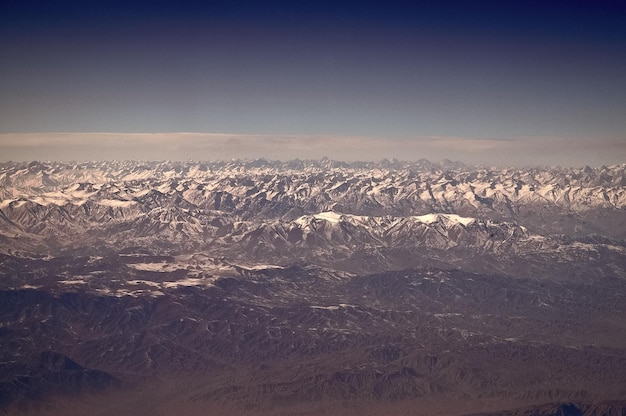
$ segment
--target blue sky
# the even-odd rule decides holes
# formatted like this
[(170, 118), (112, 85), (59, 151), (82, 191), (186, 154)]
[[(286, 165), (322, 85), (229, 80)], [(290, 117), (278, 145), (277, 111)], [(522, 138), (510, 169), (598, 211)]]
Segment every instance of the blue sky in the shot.
[[(533, 158), (554, 147), (552, 143), (571, 143), (578, 153), (554, 155), (555, 164), (580, 164), (585, 157), (581, 143), (588, 147), (609, 146), (588, 155), (591, 163), (625, 163), (626, 131), (626, 5), (620, 1), (480, 1), (292, 2), (48, 1), (8, 1), (0, 2), (0, 149), (6, 158), (38, 158), (41, 146), (15, 152), (17, 134), (37, 134), (49, 142), (47, 154), (60, 159), (71, 145), (51, 132), (77, 133), (100, 132), (123, 134), (196, 132), (244, 135), (261, 138), (257, 145), (240, 148), (242, 155), (288, 157), (275, 149), (262, 147), (266, 136), (288, 137), (307, 142), (300, 157), (306, 157), (322, 136), (345, 141), (344, 149), (357, 138), (370, 138), (363, 143), (388, 140), (399, 155), (408, 154), (397, 147), (404, 143), (415, 149), (432, 137), (475, 143), (482, 141), (509, 143), (514, 154), (484, 152), (484, 159), (504, 158), (518, 164), (533, 164)], [(77, 135), (72, 135), (76, 157), (98, 158), (102, 148)], [(380, 154), (376, 147), (358, 153), (375, 160)], [(456, 151), (451, 156), (463, 160), (463, 153)], [(337, 150), (336, 158), (349, 158)], [(536, 147), (520, 151), (523, 144)], [(106, 154), (116, 157), (114, 149)], [(161, 158), (154, 150), (151, 157)]]

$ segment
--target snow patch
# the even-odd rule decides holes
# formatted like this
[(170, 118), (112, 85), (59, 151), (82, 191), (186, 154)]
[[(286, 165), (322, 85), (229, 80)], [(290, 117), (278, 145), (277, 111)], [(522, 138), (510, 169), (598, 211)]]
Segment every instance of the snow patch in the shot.
[(324, 212), (314, 215), (314, 218), (318, 220), (322, 220), (327, 221), (331, 223), (339, 223), (341, 220), (342, 215), (332, 211), (326, 211), (328, 212)]
[(104, 199), (97, 201), (98, 204), (103, 206), (114, 207), (128, 208), (134, 206), (132, 205), (138, 204), (134, 201), (120, 200), (105, 199)]
[(458, 215), (454, 214), (431, 214), (433, 213), (419, 216), (414, 216), (413, 218), (423, 223), (428, 224), (436, 223), (442, 219), (448, 220), (449, 222), (458, 223), (466, 226), (474, 222), (475, 218), (466, 217), (462, 217)]
[(438, 214), (425, 214), (427, 215), (416, 216), (412, 217), (422, 223), (429, 224), (436, 222), (440, 219)]
[(8, 207), (11, 203), (16, 201), (16, 199), (8, 199), (0, 202), (0, 209), (4, 209)]
[(59, 283), (69, 285), (80, 284), (78, 285), (87, 284), (87, 282), (83, 280), (61, 280), (57, 282)]
[(38, 289), (42, 287), (43, 286), (38, 286), (27, 284), (20, 286), (21, 289)]
[(154, 263), (131, 263), (126, 266), (139, 271), (164, 272), (164, 273), (168, 272), (172, 272), (180, 269), (180, 267), (176, 264), (169, 263), (165, 262), (158, 262)]
[(210, 286), (213, 284), (205, 279), (197, 278), (187, 278), (182, 280), (165, 282), (163, 284), (163, 288), (175, 288), (181, 286)]
[(311, 305), (310, 307), (314, 309), (333, 310), (337, 310), (341, 308), (354, 307), (356, 306), (349, 304), (341, 303), (337, 305), (325, 306)]
[(127, 281), (127, 284), (134, 285), (146, 285), (159, 288), (162, 286), (160, 284), (155, 282), (144, 280), (130, 280), (132, 281)]
[(284, 267), (282, 266), (267, 264), (256, 264), (258, 265), (248, 266), (238, 266), (243, 269), (247, 270), (251, 270), (259, 271), (257, 270), (277, 269), (284, 269)]

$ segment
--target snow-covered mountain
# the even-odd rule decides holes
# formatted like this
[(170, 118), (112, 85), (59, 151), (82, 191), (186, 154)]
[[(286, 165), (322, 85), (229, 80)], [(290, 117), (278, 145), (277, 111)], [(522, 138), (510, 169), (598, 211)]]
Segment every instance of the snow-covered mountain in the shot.
[[(493, 267), (491, 257), (496, 256), (502, 270), (519, 271), (510, 265), (524, 259), (528, 267), (540, 261), (545, 271), (562, 262), (545, 260), (547, 256), (597, 262), (599, 271), (623, 256), (626, 215), (626, 191), (624, 187), (626, 165), (607, 168), (503, 170), (436, 165), (423, 161), (417, 163), (345, 164), (327, 160), (304, 162), (155, 163), (121, 162), (4, 164), (0, 173), (3, 199), (0, 203), (0, 236), (3, 253), (32, 253), (47, 255), (72, 252), (93, 255), (141, 246), (158, 255), (202, 252), (239, 262), (288, 265), (298, 260), (353, 272), (378, 271), (416, 266), (432, 260), (475, 270)], [(617, 262), (621, 274), (624, 265)]]
[(349, 214), (381, 216), (385, 215), (404, 216), (446, 213), (472, 217), (514, 221), (533, 229), (537, 228), (549, 233), (579, 234), (600, 233), (615, 237), (614, 222), (621, 223), (626, 202), (626, 165), (597, 168), (568, 169), (562, 168), (502, 169), (470, 168), (453, 164), (436, 165), (426, 161), (411, 163), (340, 163), (327, 160), (315, 161), (270, 162), (259, 160), (207, 163), (134, 162), (48, 163), (4, 163), (0, 169), (0, 207), (3, 211), (26, 200), (45, 206), (80, 206), (92, 201), (101, 207), (150, 209), (172, 207), (222, 211), (245, 219), (272, 218), (296, 218), (302, 215), (333, 211)]
[[(626, 329), (622, 318), (626, 312), (626, 167), (497, 169), (428, 162), (341, 163), (328, 160), (277, 162), (257, 160), (221, 162), (41, 162), (0, 164), (0, 340), (0, 413), (46, 409), (46, 414), (78, 414), (97, 405), (106, 414), (157, 413), (270, 415), (416, 414), (464, 414), (541, 404), (546, 409), (572, 405), (579, 409), (624, 411), (626, 403), (614, 401), (626, 396)], [(76, 391), (83, 394), (69, 404), (58, 398)]]

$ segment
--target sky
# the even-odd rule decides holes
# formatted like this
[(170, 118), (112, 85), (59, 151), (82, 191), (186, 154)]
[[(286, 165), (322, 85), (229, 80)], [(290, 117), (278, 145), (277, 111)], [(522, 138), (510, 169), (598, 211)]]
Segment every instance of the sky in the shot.
[(626, 2), (620, 0), (476, 1), (215, 1), (0, 0), (0, 160), (175, 159), (271, 158), (276, 159), (328, 157), (341, 160), (443, 158), (490, 165), (593, 165), (626, 163)]

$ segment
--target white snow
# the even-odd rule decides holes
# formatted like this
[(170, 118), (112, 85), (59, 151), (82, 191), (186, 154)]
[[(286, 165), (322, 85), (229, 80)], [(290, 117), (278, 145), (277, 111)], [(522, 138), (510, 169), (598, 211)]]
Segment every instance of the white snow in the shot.
[(341, 219), (342, 215), (334, 212), (332, 211), (326, 211), (328, 212), (324, 212), (314, 215), (315, 219), (327, 221), (331, 223), (339, 223)]
[(466, 226), (474, 222), (475, 220), (474, 218), (466, 217), (462, 217), (458, 215), (454, 214), (444, 214), (444, 216), (451, 220), (455, 222), (460, 223)]
[(281, 269), (285, 268), (282, 266), (267, 264), (256, 264), (258, 265), (246, 266), (238, 266), (240, 267), (247, 270), (258, 270), (277, 269)]
[(134, 201), (114, 200), (110, 199), (104, 199), (97, 201), (98, 204), (103, 206), (116, 207), (127, 208), (132, 206), (136, 204), (136, 202)]
[(11, 203), (17, 201), (14, 199), (8, 199), (0, 202), (0, 209), (4, 209), (8, 207)]
[(474, 222), (475, 220), (474, 218), (464, 217), (454, 214), (446, 214), (433, 213), (419, 216), (414, 216), (413, 218), (423, 223), (427, 224), (431, 224), (437, 222), (442, 218), (455, 223), (459, 223), (466, 226)]
[(160, 284), (155, 282), (144, 280), (130, 280), (132, 281), (127, 281), (128, 284), (133, 285), (146, 285), (159, 288), (162, 286)]
[(135, 263), (127, 264), (127, 266), (136, 270), (142, 271), (163, 272), (172, 272), (180, 269), (179, 265), (171, 263), (163, 262), (158, 262), (154, 263)]
[(419, 221), (423, 223), (430, 224), (438, 221), (439, 219), (439, 215), (437, 214), (425, 214), (427, 215), (416, 216), (412, 217)]
[(331, 310), (337, 310), (341, 308), (354, 307), (354, 305), (341, 303), (337, 305), (325, 306), (313, 305), (309, 306), (314, 309)]
[(196, 278), (188, 278), (180, 280), (164, 282), (163, 285), (164, 288), (175, 288), (179, 286), (212, 286), (212, 282), (206, 279)]

